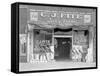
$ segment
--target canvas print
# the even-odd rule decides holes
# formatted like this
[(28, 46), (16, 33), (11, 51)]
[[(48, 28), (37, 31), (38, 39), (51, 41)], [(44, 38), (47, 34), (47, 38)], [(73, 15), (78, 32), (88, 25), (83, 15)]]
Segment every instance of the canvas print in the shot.
[(83, 68), (96, 67), (96, 9), (88, 8), (80, 8), (70, 7), (46, 6), (33, 5), (35, 4), (31, 5), (19, 5), (19, 71), (33, 71), (59, 69), (66, 69)]

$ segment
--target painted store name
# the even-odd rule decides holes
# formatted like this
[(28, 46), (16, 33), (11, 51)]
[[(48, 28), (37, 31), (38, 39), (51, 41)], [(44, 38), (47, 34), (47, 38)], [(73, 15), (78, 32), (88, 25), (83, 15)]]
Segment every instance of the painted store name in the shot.
[(36, 11), (30, 11), (30, 17), (31, 21), (36, 21), (45, 19), (43, 20), (48, 20), (57, 19), (55, 20), (63, 19), (61, 20), (66, 19), (68, 20), (69, 19), (76, 20), (74, 19), (79, 20), (83, 20), (88, 23), (91, 21), (91, 13), (87, 13), (75, 12), (70, 12), (56, 11), (42, 11), (36, 10), (38, 11), (34, 10)]
[(49, 12), (41, 12), (40, 16), (42, 17), (46, 17), (59, 18), (73, 18), (71, 19), (75, 18), (79, 19), (83, 17), (82, 16), (81, 14), (67, 13), (61, 13)]

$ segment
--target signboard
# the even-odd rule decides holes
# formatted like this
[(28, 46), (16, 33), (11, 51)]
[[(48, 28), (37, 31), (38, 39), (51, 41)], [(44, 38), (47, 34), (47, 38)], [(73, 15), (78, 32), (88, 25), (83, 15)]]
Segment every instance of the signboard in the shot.
[(30, 21), (40, 22), (44, 23), (42, 22), (46, 23), (51, 24), (57, 24), (62, 25), (69, 24), (72, 23), (70, 24), (79, 23), (91, 23), (91, 21), (92, 13), (77, 12), (69, 12), (59, 11), (55, 11), (41, 10), (36, 10), (30, 9)]

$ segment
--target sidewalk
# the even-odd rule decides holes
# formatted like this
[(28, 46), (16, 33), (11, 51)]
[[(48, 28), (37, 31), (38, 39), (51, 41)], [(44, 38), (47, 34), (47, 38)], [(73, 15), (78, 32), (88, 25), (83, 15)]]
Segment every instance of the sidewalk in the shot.
[(80, 68), (91, 67), (95, 67), (96, 65), (96, 63), (92, 63), (78, 62), (71, 62), (63, 61), (60, 61), (56, 62), (48, 62), (42, 63), (44, 62), (30, 63), (20, 63), (19, 66), (19, 70), (22, 71), (30, 71), (34, 70), (32, 71), (37, 70), (47, 70), (50, 69), (48, 70), (53, 69), (65, 69), (76, 68)]

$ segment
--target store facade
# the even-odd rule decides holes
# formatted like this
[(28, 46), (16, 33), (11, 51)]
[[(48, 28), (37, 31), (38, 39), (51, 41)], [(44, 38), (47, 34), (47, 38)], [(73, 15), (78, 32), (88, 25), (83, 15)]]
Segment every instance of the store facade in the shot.
[[(79, 8), (65, 7), (47, 7), (41, 6), (43, 7), (37, 6), (33, 6), (25, 7), (21, 6), (20, 8), (22, 9), (26, 9), (26, 14), (28, 15), (25, 15), (27, 19), (26, 22), (25, 29), (24, 27), (25, 32), (20, 34), (20, 40), (22, 48), (27, 48), (22, 50), (25, 52), (24, 55), (20, 54), (20, 62), (26, 62), (30, 63), (39, 62), (52, 62), (66, 60), (66, 61), (79, 62), (95, 62), (96, 58), (96, 50), (95, 46), (96, 40), (95, 42), (96, 36), (96, 10), (90, 9)], [(21, 53), (23, 51), (21, 50), (20, 50)]]

